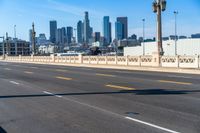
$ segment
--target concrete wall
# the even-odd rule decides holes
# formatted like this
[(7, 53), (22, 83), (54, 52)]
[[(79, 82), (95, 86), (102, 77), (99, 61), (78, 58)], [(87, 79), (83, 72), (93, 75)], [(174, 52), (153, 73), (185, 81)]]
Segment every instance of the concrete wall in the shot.
[[(190, 56), (200, 55), (200, 39), (181, 39), (177, 41), (177, 54), (183, 56), (183, 55)], [(169, 40), (167, 41), (163, 41), (163, 47), (165, 54), (165, 56), (175, 56), (175, 41), (173, 40)], [(135, 47), (125, 47), (124, 50), (124, 55), (127, 56), (136, 56), (143, 55), (143, 46), (139, 46)], [(153, 52), (156, 52), (157, 48), (156, 42), (147, 42), (149, 43), (145, 43), (145, 55), (152, 55)]]
[[(75, 56), (57, 56), (51, 55), (53, 56), (7, 56), (6, 55), (5, 60), (9, 61), (26, 62), (32, 62), (51, 63), (55, 63), (60, 64), (58, 63), (67, 64), (73, 63), (71, 64), (77, 64), (106, 65), (110, 65), (129, 66), (134, 66), (153, 67), (158, 66), (158, 61), (159, 57), (155, 55), (143, 56), (81, 56), (83, 55)], [(161, 59), (161, 63), (160, 67), (165, 67), (184, 68), (200, 68), (200, 56), (162, 56)], [(3, 59), (0, 55), (0, 60), (4, 60)]]

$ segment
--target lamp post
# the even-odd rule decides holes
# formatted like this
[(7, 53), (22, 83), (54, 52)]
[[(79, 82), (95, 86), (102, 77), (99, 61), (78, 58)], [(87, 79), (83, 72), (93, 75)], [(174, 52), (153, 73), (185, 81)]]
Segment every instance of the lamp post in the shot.
[(143, 57), (145, 54), (145, 19), (142, 19), (143, 23)]
[(75, 40), (75, 44), (77, 41), (76, 42), (77, 38), (77, 34), (76, 36), (77, 32), (76, 33), (77, 29), (75, 28), (74, 28)]
[(5, 39), (4, 41), (4, 35), (3, 37), (0, 37), (1, 38), (3, 39), (3, 41), (2, 46), (3, 44), (2, 49), (3, 53), (3, 57), (5, 57), (5, 47), (4, 43)]
[(35, 39), (36, 34), (35, 30), (34, 21), (32, 24), (32, 55), (35, 55), (36, 53), (36, 37)]
[(175, 21), (175, 55), (177, 55), (177, 39), (178, 41), (177, 32), (177, 19), (178, 11), (174, 11)]
[(153, 12), (157, 14), (157, 42), (158, 52), (159, 56), (164, 55), (164, 53), (162, 45), (162, 12), (166, 10), (166, 4), (167, 4), (166, 0), (155, 0), (153, 3)]

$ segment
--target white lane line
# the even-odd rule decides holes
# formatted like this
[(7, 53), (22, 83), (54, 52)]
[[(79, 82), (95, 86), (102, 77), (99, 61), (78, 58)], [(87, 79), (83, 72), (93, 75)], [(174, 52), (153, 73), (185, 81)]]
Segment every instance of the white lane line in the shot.
[(185, 78), (189, 79), (193, 77), (180, 76), (174, 75), (167, 75), (167, 77), (168, 77), (181, 78)]
[(45, 91), (42, 92), (49, 95), (55, 95), (53, 93)]
[(58, 95), (53, 95), (59, 98), (62, 98), (62, 96)]
[(43, 93), (54, 96), (60, 98), (62, 98), (62, 96), (58, 95), (52, 93), (47, 91), (43, 91)]
[(3, 68), (6, 70), (10, 71), (12, 69), (8, 68)]
[(126, 119), (136, 122), (146, 125), (159, 129), (170, 133), (181, 133), (176, 131), (175, 131), (165, 128), (159, 126), (146, 122), (136, 119), (129, 117), (125, 117)]
[(20, 84), (14, 81), (10, 81), (10, 83), (17, 85), (18, 85)]

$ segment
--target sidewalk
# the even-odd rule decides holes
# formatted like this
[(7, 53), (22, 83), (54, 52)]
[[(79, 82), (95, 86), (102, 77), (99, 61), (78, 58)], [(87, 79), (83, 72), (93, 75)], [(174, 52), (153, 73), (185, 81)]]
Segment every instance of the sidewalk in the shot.
[(34, 62), (27, 62), (19, 61), (21, 62), (17, 61), (10, 61), (0, 60), (2, 62), (7, 62), (22, 63), (33, 64), (37, 64), (54, 65), (66, 66), (83, 67), (94, 68), (111, 69), (126, 70), (143, 71), (160, 72), (170, 73), (174, 73), (191, 74), (195, 74), (200, 75), (200, 69), (196, 69), (180, 68), (172, 68), (156, 67), (144, 67), (128, 66), (112, 65), (103, 65), (87, 64), (69, 64), (65, 63), (67, 64), (61, 63), (50, 63)]

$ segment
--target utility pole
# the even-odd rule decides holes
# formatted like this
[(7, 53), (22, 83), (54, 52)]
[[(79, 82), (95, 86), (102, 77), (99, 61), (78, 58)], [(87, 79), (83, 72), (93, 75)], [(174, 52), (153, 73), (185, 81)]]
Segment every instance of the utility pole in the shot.
[(145, 19), (142, 19), (143, 23), (143, 57), (145, 54)]
[(35, 55), (36, 53), (36, 39), (35, 38), (36, 34), (34, 25), (34, 21), (32, 24), (32, 55)]
[(2, 46), (3, 58), (5, 58), (5, 46), (4, 42), (5, 44), (5, 39), (3, 35), (2, 37), (0, 37), (1, 38), (3, 39)]
[(162, 43), (162, 12), (166, 10), (166, 4), (167, 4), (166, 0), (154, 0), (153, 5), (153, 12), (157, 14), (157, 46), (158, 50), (157, 51), (159, 55), (159, 66), (161, 62), (161, 60), (160, 56), (164, 55), (164, 53)]
[(9, 46), (9, 42), (8, 33), (6, 31), (6, 54), (9, 55), (9, 50), (10, 52), (9, 48), (10, 50)]
[(174, 11), (175, 19), (175, 55), (177, 55), (177, 42), (178, 38), (177, 31), (177, 19), (178, 11)]

